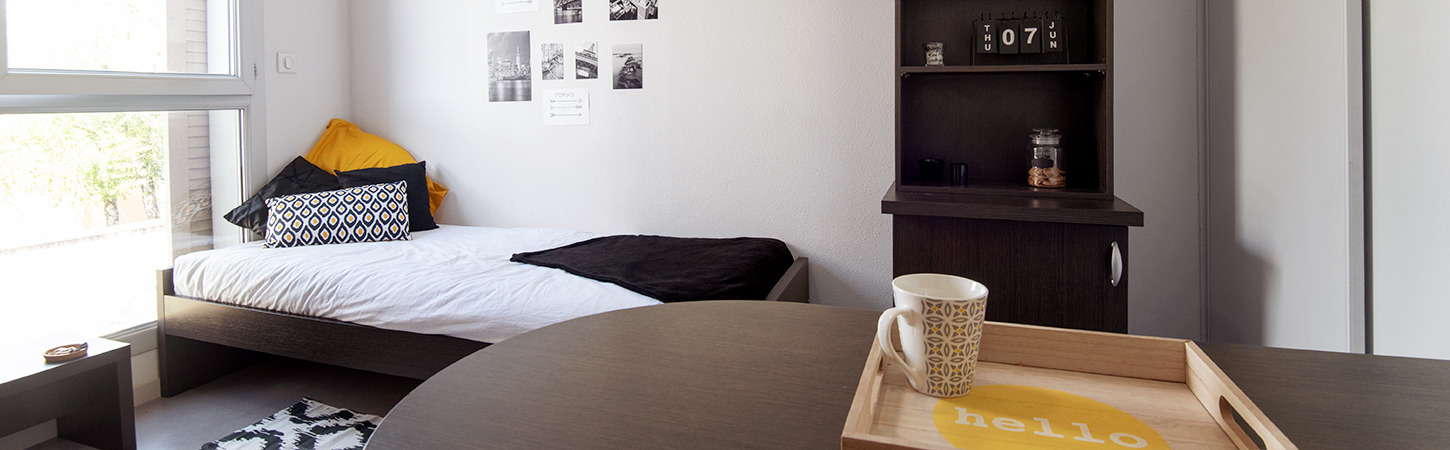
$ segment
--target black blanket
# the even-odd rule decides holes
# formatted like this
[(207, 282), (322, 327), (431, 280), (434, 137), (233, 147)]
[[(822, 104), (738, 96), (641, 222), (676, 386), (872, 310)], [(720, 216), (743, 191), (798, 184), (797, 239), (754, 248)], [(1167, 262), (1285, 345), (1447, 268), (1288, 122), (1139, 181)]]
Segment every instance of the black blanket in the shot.
[(794, 260), (787, 246), (779, 240), (764, 238), (685, 238), (633, 235), (601, 237), (553, 249), (512, 255), (511, 261), (561, 269), (576, 275), (615, 284), (664, 302), (721, 299), (764, 299), (778, 280), (789, 268)]

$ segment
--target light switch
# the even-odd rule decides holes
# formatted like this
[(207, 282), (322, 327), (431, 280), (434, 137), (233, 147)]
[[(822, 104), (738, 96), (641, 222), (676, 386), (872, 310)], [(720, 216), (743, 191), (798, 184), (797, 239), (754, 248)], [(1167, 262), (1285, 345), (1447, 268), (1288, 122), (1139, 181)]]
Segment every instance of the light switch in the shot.
[(277, 72), (282, 73), (296, 73), (296, 58), (295, 54), (289, 53), (283, 53), (279, 52), (277, 55), (277, 63), (276, 61)]

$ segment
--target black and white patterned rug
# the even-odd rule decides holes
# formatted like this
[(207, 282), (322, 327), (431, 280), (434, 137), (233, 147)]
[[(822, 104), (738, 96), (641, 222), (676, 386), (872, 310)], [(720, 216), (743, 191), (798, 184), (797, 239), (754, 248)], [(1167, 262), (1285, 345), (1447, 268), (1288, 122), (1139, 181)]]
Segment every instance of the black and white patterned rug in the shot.
[(256, 423), (203, 446), (201, 450), (361, 450), (382, 419), (378, 416), (360, 413), (327, 405), (305, 397), (301, 401)]

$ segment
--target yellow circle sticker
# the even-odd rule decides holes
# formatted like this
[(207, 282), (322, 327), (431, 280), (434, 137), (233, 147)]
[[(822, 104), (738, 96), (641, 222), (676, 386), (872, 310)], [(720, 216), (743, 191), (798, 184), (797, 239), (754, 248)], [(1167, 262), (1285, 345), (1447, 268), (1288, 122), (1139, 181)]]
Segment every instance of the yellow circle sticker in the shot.
[(1034, 449), (1046, 448), (1067, 449), (1169, 449), (1168, 444), (1156, 431), (1131, 415), (1101, 402), (1066, 392), (1037, 387), (1010, 385), (974, 386), (968, 396), (940, 400), (934, 408), (933, 419), (938, 432), (956, 448), (987, 450)]

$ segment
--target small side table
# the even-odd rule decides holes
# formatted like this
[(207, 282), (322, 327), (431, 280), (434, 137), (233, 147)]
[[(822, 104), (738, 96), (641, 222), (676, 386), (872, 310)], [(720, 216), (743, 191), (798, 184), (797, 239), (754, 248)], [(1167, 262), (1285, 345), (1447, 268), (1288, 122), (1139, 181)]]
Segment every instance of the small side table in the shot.
[(49, 345), (6, 345), (0, 348), (0, 411), (0, 436), (9, 435), (55, 418), (59, 437), (100, 449), (132, 450), (136, 448), (133, 399), (129, 344), (98, 338), (85, 339), (89, 347), (87, 357), (54, 364), (47, 363), (42, 354), (48, 347), (76, 343), (81, 341), (54, 342)]

